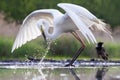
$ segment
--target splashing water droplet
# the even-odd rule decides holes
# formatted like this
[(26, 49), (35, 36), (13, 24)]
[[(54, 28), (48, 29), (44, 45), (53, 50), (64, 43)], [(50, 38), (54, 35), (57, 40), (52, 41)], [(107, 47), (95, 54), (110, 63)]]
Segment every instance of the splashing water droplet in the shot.
[(54, 45), (57, 45), (57, 42), (55, 41), (53, 41)]
[(46, 80), (46, 78), (42, 71), (42, 69), (40, 69), (38, 70), (41, 75), (42, 79), (42, 80)]
[(56, 41), (54, 44), (57, 45)]
[(47, 42), (47, 44), (48, 45), (46, 49), (45, 53), (41, 60), (39, 64), (41, 64), (46, 56), (50, 48), (51, 41)]

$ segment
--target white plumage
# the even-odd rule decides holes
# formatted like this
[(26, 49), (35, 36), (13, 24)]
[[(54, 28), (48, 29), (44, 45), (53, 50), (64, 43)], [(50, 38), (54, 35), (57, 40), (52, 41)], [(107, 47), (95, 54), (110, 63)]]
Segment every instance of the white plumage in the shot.
[[(110, 32), (105, 28), (106, 24), (96, 17), (86, 9), (80, 6), (72, 4), (66, 3), (59, 3), (58, 6), (62, 8), (66, 13), (64, 14), (55, 9), (43, 9), (34, 11), (27, 16), (24, 20), (23, 23), (20, 28), (14, 43), (11, 52), (25, 44), (26, 42), (31, 41), (31, 40), (36, 38), (42, 34), (41, 29), (42, 28), (46, 37), (47, 40), (53, 40), (55, 39), (63, 33), (80, 31), (80, 32), (88, 42), (96, 43), (97, 42), (92, 32), (91, 33), (91, 29), (94, 30), (96, 29), (101, 30), (107, 33), (108, 34), (110, 34)], [(53, 27), (53, 33), (51, 34), (47, 31), (49, 31), (49, 27)]]

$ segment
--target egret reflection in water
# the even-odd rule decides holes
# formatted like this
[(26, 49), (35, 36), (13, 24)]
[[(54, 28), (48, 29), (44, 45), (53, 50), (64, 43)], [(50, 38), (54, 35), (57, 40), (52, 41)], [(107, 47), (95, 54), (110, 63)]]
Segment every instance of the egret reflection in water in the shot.
[(76, 80), (80, 80), (80, 79), (73, 68), (69, 68), (70, 73), (72, 74), (75, 79)]
[(120, 80), (120, 67), (88, 67), (72, 68), (51, 68), (53, 67), (49, 68), (44, 68), (40, 69), (38, 66), (38, 68), (36, 67), (32, 68), (28, 68), (22, 67), (24, 68), (20, 67), (22, 68), (18, 67), (20, 68), (14, 68), (8, 67), (10, 68), (5, 69), (7, 68), (0, 68), (0, 80)]

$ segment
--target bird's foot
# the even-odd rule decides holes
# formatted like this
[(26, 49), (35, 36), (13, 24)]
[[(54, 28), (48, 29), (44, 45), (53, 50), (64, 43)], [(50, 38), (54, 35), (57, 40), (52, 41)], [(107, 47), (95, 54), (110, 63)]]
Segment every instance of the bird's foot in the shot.
[(70, 64), (66, 64), (65, 67), (69, 67), (70, 66), (75, 67), (75, 65), (68, 63)]

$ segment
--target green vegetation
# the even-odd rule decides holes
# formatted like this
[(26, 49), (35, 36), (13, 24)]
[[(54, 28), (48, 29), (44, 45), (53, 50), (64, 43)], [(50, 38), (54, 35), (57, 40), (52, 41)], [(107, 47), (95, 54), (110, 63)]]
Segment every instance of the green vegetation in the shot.
[[(71, 3), (75, 4), (80, 5), (86, 8), (91, 12), (97, 16), (98, 18), (102, 19), (113, 27), (118, 26), (120, 25), (120, 4), (119, 6), (120, 0), (81, 0), (49, 0), (49, 3), (48, 0), (9, 0), (1, 0), (0, 3), (0, 13), (2, 13), (6, 16), (5, 19), (9, 21), (16, 21), (17, 23), (21, 23), (26, 16), (30, 13), (35, 10), (48, 8), (60, 9), (58, 10), (64, 11), (58, 7), (57, 8), (57, 4), (63, 2), (67, 3)], [(35, 57), (36, 56), (39, 58), (41, 58), (44, 54), (46, 50), (46, 43), (41, 39), (39, 39), (39, 38), (26, 44), (20, 48), (11, 53), (11, 49), (13, 44), (13, 39), (10, 38), (0, 37), (0, 60), (5, 59), (26, 59), (26, 56), (31, 56)], [(67, 37), (67, 38), (63, 36), (64, 37), (60, 38), (51, 44), (51, 48), (48, 53), (47, 58), (71, 58), (74, 54), (77, 49), (81, 46), (79, 42), (75, 39), (72, 37)], [(112, 43), (108, 43), (105, 43), (105, 47), (110, 56), (110, 58), (119, 58), (120, 54), (119, 55), (120, 49), (120, 44)], [(95, 45), (91, 44), (92, 45), (86, 44), (88, 45), (82, 53), (80, 57), (81, 58), (85, 57), (86, 58), (92, 58), (96, 57), (95, 49)]]
[(31, 12), (38, 9), (50, 8), (61, 9), (57, 7), (57, 4), (63, 2), (68, 3), (72, 3), (80, 5), (88, 9), (89, 10), (98, 17), (98, 18), (103, 19), (109, 24), (113, 26), (118, 26), (120, 22), (120, 4), (119, 6), (120, 0), (113, 0), (115, 1), (111, 0), (73, 0), (75, 1), (71, 0), (49, 0), (49, 3), (48, 0), (43, 0), (45, 1), (41, 0), (1, 0), (0, 3), (0, 12), (4, 12), (2, 13), (6, 14), (6, 18), (9, 20), (11, 20), (11, 18), (14, 20), (18, 22), (22, 22), (25, 17)]
[(45, 51), (47, 49), (43, 48), (46, 47), (42, 45), (44, 45), (44, 43), (41, 39), (41, 42), (36, 40), (37, 41), (32, 41), (35, 42), (35, 43), (30, 42), (21, 47), (22, 48), (16, 49), (12, 54), (11, 51), (13, 43), (13, 42), (14, 41), (9, 38), (0, 37), (0, 59), (19, 59), (17, 58), (21, 59), (20, 58), (24, 59), (28, 56), (34, 56), (39, 54), (39, 56), (43, 56), (42, 55)]
[[(2, 38), (4, 37), (0, 38), (0, 60), (4, 60), (9, 59), (7, 60), (14, 59), (19, 59), (23, 60), (27, 59), (26, 56), (30, 56), (40, 58), (42, 57), (47, 49), (46, 50), (46, 45), (44, 41), (41, 39), (39, 39), (39, 38), (30, 42), (29, 42), (20, 48), (16, 50), (12, 53), (11, 54), (12, 43), (13, 45), (13, 40), (7, 39), (9, 38)], [(74, 54), (76, 50), (80, 47), (80, 43), (78, 41), (71, 37), (67, 37), (67, 38), (63, 36), (63, 37), (57, 40), (51, 44), (51, 48), (48, 53), (46, 57), (48, 58), (57, 59), (64, 59), (68, 58), (70, 59)], [(119, 47), (120, 49), (120, 44), (112, 43), (105, 43), (106, 52), (110, 53), (109, 54), (109, 57), (112, 58), (119, 58), (120, 54), (119, 55), (120, 50)], [(89, 45), (88, 43), (88, 45), (82, 53), (80, 57), (78, 58), (88, 58), (88, 59), (92, 58), (96, 58), (95, 45)]]

